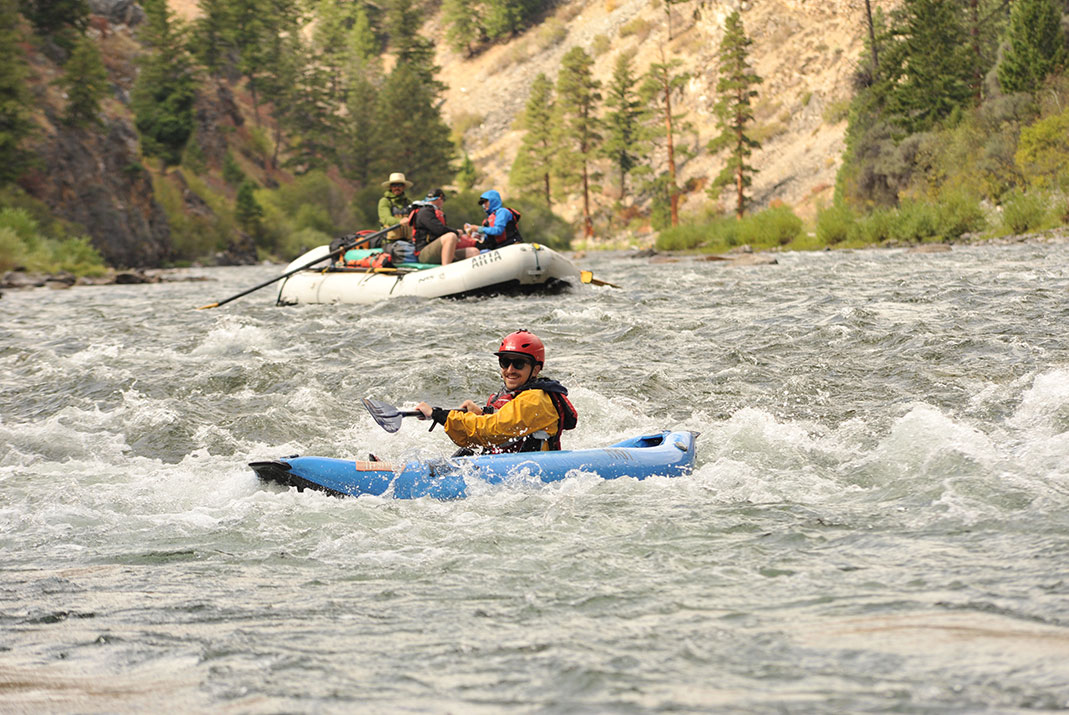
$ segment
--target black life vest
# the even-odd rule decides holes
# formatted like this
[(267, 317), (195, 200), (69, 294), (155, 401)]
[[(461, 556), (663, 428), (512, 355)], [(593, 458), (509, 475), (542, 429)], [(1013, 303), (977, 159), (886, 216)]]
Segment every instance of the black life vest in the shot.
[(446, 224), (446, 218), (443, 211), (434, 204), (427, 202), (415, 202), (412, 206), (412, 210), (409, 214), (409, 226), (412, 231), (413, 240), (417, 254), (424, 247), (437, 238), (430, 236), (429, 230), (417, 222), (417, 217), (419, 213), (423, 208), (428, 206), (432, 208), (437, 219), (444, 227)]
[(483, 414), (492, 414), (523, 391), (534, 389), (545, 391), (550, 397), (558, 416), (557, 433), (546, 440), (530, 435), (506, 442), (497, 449), (501, 452), (518, 452), (541, 451), (543, 442), (548, 442), (549, 450), (561, 450), (561, 435), (564, 430), (574, 429), (577, 425), (578, 413), (567, 396), (567, 389), (557, 381), (546, 378), (537, 378), (526, 383), (513, 391), (503, 390), (489, 397)]
[[(518, 223), (522, 215), (518, 210), (505, 206), (505, 207), (511, 214), (511, 220), (508, 221), (505, 227), (505, 231), (501, 234), (494, 236), (489, 235), (485, 236), (486, 242), (490, 244), (487, 248), (499, 248), (516, 243), (522, 243), (523, 239), (518, 229)], [(484, 219), (482, 225), (486, 227), (494, 226), (497, 215), (496, 210)]]

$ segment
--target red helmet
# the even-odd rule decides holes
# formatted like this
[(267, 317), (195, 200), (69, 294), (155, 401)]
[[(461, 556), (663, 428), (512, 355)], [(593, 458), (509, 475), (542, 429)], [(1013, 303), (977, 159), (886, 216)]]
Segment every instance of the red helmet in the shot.
[(544, 365), (545, 347), (541, 340), (535, 335), (526, 330), (519, 330), (504, 337), (498, 350), (494, 355), (500, 355), (504, 353), (516, 353), (530, 356), (538, 365)]

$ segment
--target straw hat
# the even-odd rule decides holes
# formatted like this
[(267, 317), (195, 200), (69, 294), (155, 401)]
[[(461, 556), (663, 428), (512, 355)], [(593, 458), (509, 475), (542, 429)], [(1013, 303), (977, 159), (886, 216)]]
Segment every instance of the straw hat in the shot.
[(398, 172), (390, 173), (389, 180), (382, 184), (383, 188), (389, 188), (390, 185), (399, 183), (404, 184), (406, 189), (412, 186), (412, 182), (407, 181), (403, 173)]

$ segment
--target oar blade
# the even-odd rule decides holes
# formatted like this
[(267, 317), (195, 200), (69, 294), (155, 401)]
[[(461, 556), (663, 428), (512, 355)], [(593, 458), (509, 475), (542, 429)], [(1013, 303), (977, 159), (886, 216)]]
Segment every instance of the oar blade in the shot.
[(403, 415), (396, 407), (384, 402), (363, 397), (362, 401), (365, 407), (376, 423), (389, 433), (396, 433), (401, 427)]

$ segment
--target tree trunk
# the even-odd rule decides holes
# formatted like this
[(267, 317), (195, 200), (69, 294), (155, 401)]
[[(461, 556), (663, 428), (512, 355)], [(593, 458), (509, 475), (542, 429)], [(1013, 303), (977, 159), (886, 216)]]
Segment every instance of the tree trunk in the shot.
[(589, 181), (587, 164), (584, 160), (582, 173), (583, 185), (583, 200), (584, 222), (584, 236), (590, 239), (593, 235), (592, 219), (590, 215), (589, 192)]

